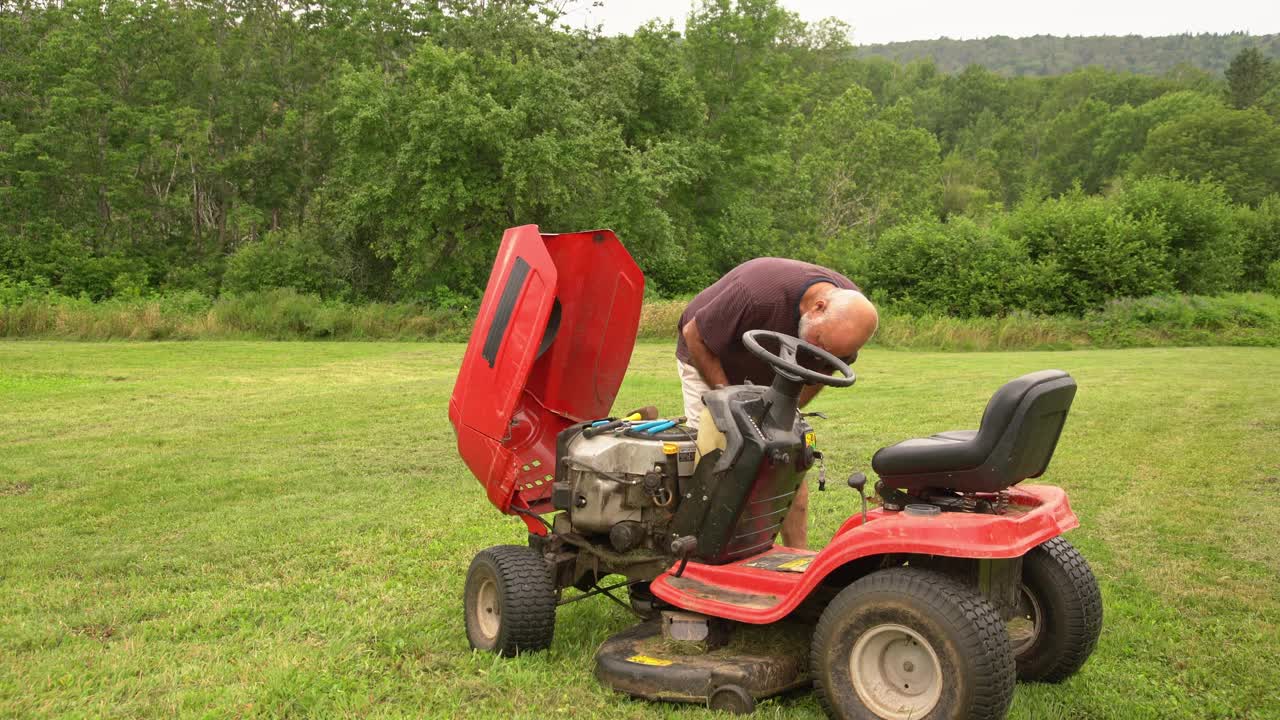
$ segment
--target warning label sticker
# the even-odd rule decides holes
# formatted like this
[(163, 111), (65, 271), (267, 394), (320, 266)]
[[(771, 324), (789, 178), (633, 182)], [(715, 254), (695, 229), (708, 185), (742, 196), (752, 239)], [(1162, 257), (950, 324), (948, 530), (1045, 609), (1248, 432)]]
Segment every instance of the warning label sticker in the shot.
[(627, 662), (650, 666), (658, 666), (660, 667), (672, 665), (673, 661), (642, 655), (635, 655), (627, 658)]

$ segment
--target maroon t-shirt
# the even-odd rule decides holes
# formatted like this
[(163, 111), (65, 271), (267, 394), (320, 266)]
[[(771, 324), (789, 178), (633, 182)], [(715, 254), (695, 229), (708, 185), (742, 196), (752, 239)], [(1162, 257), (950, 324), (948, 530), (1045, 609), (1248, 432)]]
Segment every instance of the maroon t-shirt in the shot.
[[(680, 316), (678, 331), (692, 318), (696, 319), (699, 333), (710, 351), (718, 357), (731, 384), (741, 384), (747, 380), (757, 384), (771, 384), (774, 374), (771, 367), (751, 354), (742, 343), (741, 335), (748, 330), (761, 329), (797, 336), (800, 316), (799, 303), (805, 292), (815, 283), (828, 282), (840, 288), (858, 290), (857, 286), (844, 275), (814, 264), (790, 259), (765, 257), (742, 263), (696, 296)], [(691, 364), (692, 358), (682, 332), (678, 332), (677, 357), (682, 363)]]

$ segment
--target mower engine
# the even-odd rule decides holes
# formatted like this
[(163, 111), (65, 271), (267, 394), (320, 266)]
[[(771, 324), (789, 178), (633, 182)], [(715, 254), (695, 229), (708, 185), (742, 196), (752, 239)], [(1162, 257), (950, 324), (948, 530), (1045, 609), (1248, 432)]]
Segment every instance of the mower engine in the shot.
[(639, 548), (658, 548), (670, 543), (668, 529), (682, 489), (694, 472), (696, 449), (690, 432), (677, 426), (677, 430), (652, 435), (643, 430), (623, 429), (615, 433), (589, 435), (589, 428), (571, 438), (561, 459), (562, 478), (553, 485), (553, 507), (566, 513), (570, 531), (586, 537), (607, 535), (610, 546), (620, 554)]

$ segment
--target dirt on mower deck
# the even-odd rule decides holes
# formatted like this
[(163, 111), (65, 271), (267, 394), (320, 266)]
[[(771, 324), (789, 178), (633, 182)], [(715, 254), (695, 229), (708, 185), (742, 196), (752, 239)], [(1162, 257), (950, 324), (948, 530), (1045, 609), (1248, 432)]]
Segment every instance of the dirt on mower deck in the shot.
[(658, 621), (638, 624), (608, 639), (596, 653), (596, 676), (601, 682), (615, 690), (635, 697), (672, 702), (704, 703), (714, 690), (725, 685), (737, 685), (757, 700), (809, 685), (808, 659), (812, 625), (785, 622), (765, 626), (735, 625), (728, 645), (710, 650), (700, 643), (676, 641), (664, 638)]

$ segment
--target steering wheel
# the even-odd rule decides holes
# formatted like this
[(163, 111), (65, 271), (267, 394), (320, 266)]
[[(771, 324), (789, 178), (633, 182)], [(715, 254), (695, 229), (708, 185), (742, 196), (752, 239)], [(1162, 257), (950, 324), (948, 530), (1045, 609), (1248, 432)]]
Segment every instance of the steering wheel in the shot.
[[(742, 337), (743, 343), (752, 354), (772, 366), (776, 372), (791, 380), (803, 381), (809, 384), (817, 384), (835, 387), (849, 387), (855, 383), (856, 377), (849, 365), (824, 349), (798, 338), (772, 331), (756, 329), (745, 332)], [(831, 368), (841, 373), (843, 377), (830, 375), (804, 367), (797, 362), (797, 353), (801, 349), (828, 364)], [(776, 341), (780, 347), (777, 353), (770, 352), (759, 343), (762, 338)]]

